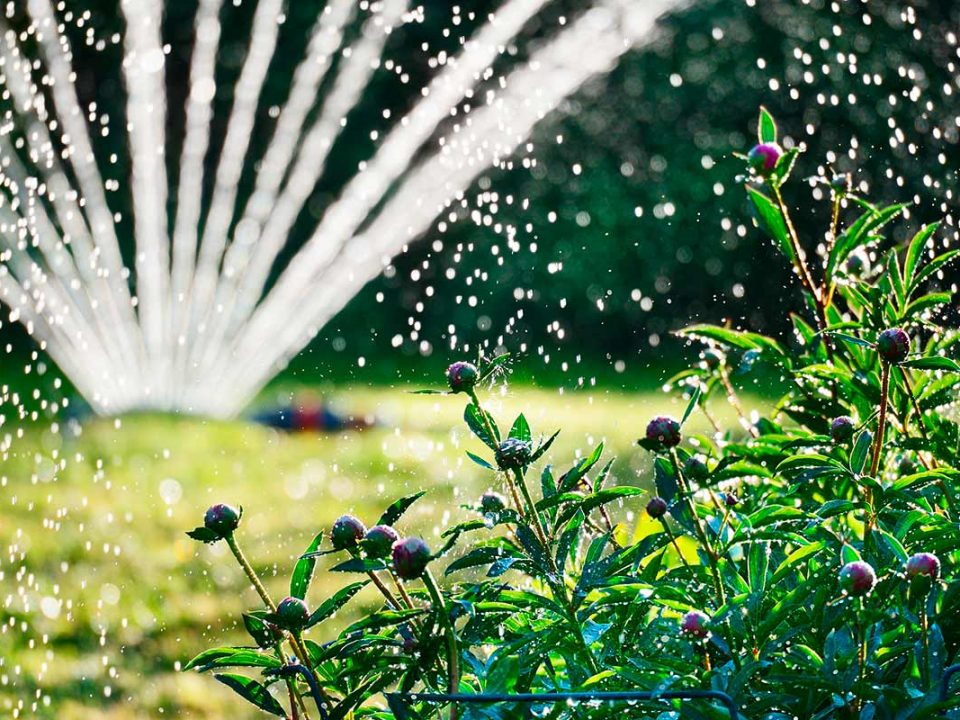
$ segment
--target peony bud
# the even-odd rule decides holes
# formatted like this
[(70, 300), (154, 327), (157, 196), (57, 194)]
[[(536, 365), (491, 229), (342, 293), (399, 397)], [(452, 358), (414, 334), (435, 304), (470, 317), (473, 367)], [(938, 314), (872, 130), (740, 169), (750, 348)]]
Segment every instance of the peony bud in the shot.
[(876, 574), (871, 565), (862, 561), (854, 561), (843, 566), (839, 574), (839, 581), (841, 589), (848, 594), (857, 597), (865, 595), (873, 588), (877, 580)]
[(387, 525), (378, 525), (369, 529), (366, 533), (362, 542), (362, 546), (367, 556), (376, 559), (385, 558), (390, 555), (393, 544), (401, 538), (395, 529)]
[(652, 518), (657, 519), (662, 518), (667, 513), (668, 505), (664, 499), (656, 495), (655, 497), (651, 498), (646, 507), (646, 511)]
[(339, 550), (352, 548), (357, 546), (360, 541), (366, 534), (366, 528), (360, 520), (350, 515), (344, 515), (337, 519), (333, 525), (331, 531), (331, 540), (334, 547)]
[(432, 557), (428, 545), (420, 538), (413, 537), (396, 541), (392, 548), (392, 558), (395, 572), (399, 578), (406, 580), (413, 580), (419, 578), (424, 572)]
[(303, 629), (309, 620), (310, 614), (307, 606), (304, 601), (294, 597), (286, 597), (278, 604), (275, 616), (277, 625), (282, 628), (293, 632), (297, 632)]
[(770, 174), (776, 167), (779, 160), (783, 154), (783, 151), (777, 143), (762, 143), (753, 147), (749, 152), (747, 157), (748, 163), (753, 170), (759, 174), (765, 176)]
[(468, 392), (473, 389), (476, 384), (479, 374), (477, 369), (472, 363), (461, 361), (451, 363), (447, 370), (447, 378), (450, 389), (453, 393)]
[(651, 420), (646, 427), (646, 439), (651, 442), (659, 446), (659, 449), (666, 449), (676, 447), (681, 441), (681, 428), (680, 423), (671, 417), (663, 416), (659, 416)]
[(883, 360), (891, 364), (897, 364), (903, 361), (909, 353), (910, 349), (910, 339), (906, 332), (899, 328), (892, 328), (883, 331), (879, 335), (876, 342), (877, 351)]
[(221, 538), (225, 538), (229, 536), (238, 528), (242, 513), (228, 504), (217, 504), (210, 507), (206, 512), (204, 518), (204, 526), (209, 530), (216, 534)]

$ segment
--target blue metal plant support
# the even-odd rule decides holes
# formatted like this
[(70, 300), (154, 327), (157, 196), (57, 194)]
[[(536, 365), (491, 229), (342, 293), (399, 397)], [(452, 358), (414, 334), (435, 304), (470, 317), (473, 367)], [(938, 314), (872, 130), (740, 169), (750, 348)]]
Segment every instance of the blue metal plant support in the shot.
[[(387, 693), (386, 697), (390, 708), (397, 720), (411, 720), (410, 706), (417, 702), (434, 703), (483, 704), (510, 703), (543, 704), (562, 702), (631, 702), (647, 700), (714, 700), (725, 708), (731, 720), (742, 720), (736, 702), (726, 693), (713, 690), (677, 690), (661, 692), (641, 691), (518, 693), (451, 694), (445, 693)], [(294, 663), (269, 671), (265, 674), (286, 677), (299, 674), (307, 683), (321, 720), (328, 720), (329, 716), (324, 699), (314, 676), (302, 664)], [(946, 668), (940, 683), (938, 701), (945, 704), (949, 696), (951, 678), (960, 671), (960, 663)]]
[(411, 720), (410, 705), (417, 702), (438, 703), (479, 704), (512, 703), (541, 704), (563, 702), (633, 702), (645, 700), (696, 699), (715, 700), (725, 707), (731, 720), (741, 720), (736, 703), (730, 696), (723, 692), (710, 690), (660, 691), (659, 692), (639, 691), (521, 693), (452, 694), (438, 693), (391, 693), (386, 695), (389, 706), (397, 720)]

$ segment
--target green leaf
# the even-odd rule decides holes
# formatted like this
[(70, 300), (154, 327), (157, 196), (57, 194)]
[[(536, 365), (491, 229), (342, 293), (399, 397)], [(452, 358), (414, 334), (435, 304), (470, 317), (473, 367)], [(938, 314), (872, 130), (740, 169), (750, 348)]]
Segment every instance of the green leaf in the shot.
[(694, 389), (690, 399), (680, 422), (681, 426), (684, 424), (698, 404), (702, 391), (702, 387), (698, 384)]
[(911, 241), (908, 247), (904, 262), (904, 274), (905, 280), (908, 286), (912, 283), (914, 272), (918, 264), (926, 244), (929, 239), (939, 226), (939, 222), (935, 222), (927, 225), (917, 232)]
[(924, 265), (921, 269), (917, 271), (908, 290), (912, 294), (917, 287), (925, 280), (943, 267), (951, 262), (960, 255), (960, 250), (952, 250), (938, 256)]
[(759, 116), (758, 127), (758, 141), (761, 143), (775, 143), (777, 140), (777, 127), (774, 119), (767, 109), (761, 105)]
[(264, 685), (250, 678), (240, 675), (226, 673), (214, 675), (217, 680), (229, 687), (246, 700), (262, 710), (282, 718), (286, 718), (286, 713), (278, 701), (272, 696)]
[(530, 427), (524, 415), (520, 414), (513, 424), (509, 433), (509, 437), (521, 440), (526, 442), (530, 442), (532, 438), (532, 435)]
[[(493, 450), (497, 449), (500, 439), (499, 431), (491, 415), (471, 402), (466, 407), (464, 413), (464, 419), (471, 431), (485, 444)], [(494, 431), (495, 437), (491, 437), (488, 431), (488, 423), (490, 428)], [(488, 422), (484, 422), (484, 417)]]
[(381, 516), (377, 524), (393, 526), (409, 508), (427, 492), (421, 491), (401, 498), (390, 505)]
[(907, 367), (915, 369), (930, 370), (943, 370), (956, 373), (960, 373), (960, 363), (952, 359), (940, 356), (930, 356), (903, 361), (900, 367)]
[(822, 541), (818, 541), (801, 547), (789, 554), (778, 567), (770, 580), (770, 584), (774, 585), (802, 563), (809, 558), (815, 555), (826, 547), (826, 543)]
[(274, 640), (274, 634), (263, 620), (263, 616), (266, 615), (266, 611), (255, 611), (242, 613), (242, 620), (247, 631), (259, 647), (263, 648), (271, 646)]
[(760, 228), (774, 240), (782, 252), (791, 262), (795, 262), (796, 258), (789, 237), (787, 228), (782, 215), (779, 209), (772, 200), (755, 188), (747, 186), (747, 191), (755, 212), (755, 218)]
[(366, 586), (368, 581), (365, 580), (348, 585), (338, 591), (314, 610), (307, 623), (306, 627), (311, 627), (320, 623), (332, 616), (360, 591), (362, 588)]
[(852, 562), (857, 562), (863, 560), (858, 550), (849, 544), (844, 544), (841, 548), (841, 564), (848, 564)]
[(281, 662), (272, 654), (263, 653), (259, 649), (240, 647), (219, 647), (206, 650), (195, 657), (184, 667), (184, 671), (199, 668), (202, 673), (211, 669), (230, 667), (252, 667), (275, 668), (281, 666)]
[(868, 341), (848, 334), (832, 331), (826, 331), (822, 334), (832, 337), (834, 337), (848, 343), (858, 346), (868, 348), (874, 348), (873, 344)]
[(862, 474), (872, 443), (873, 437), (869, 430), (865, 429), (860, 433), (852, 450), (850, 456), (850, 469), (857, 475)]
[(386, 562), (378, 559), (364, 558), (352, 558), (337, 565), (330, 569), (331, 572), (341, 572), (364, 573), (382, 570), (387, 568)]
[(475, 463), (480, 466), (486, 469), (492, 470), (496, 470), (496, 468), (488, 462), (482, 458), (469, 451), (465, 452), (469, 458)]
[(642, 494), (646, 491), (638, 487), (630, 486), (618, 486), (601, 490), (585, 498), (580, 508), (586, 513), (593, 509), (611, 502), (615, 500)]
[(186, 534), (193, 539), (208, 544), (212, 544), (221, 539), (221, 536), (217, 533), (205, 527), (201, 526), (187, 532)]
[[(312, 578), (316, 562), (315, 556), (301, 557), (297, 562), (291, 577), (290, 586), (290, 595), (301, 600), (305, 598)], [(323, 540), (324, 535), (321, 531), (314, 539), (304, 553), (304, 555), (317, 552)]]
[(924, 295), (910, 302), (907, 306), (902, 315), (901, 320), (912, 319), (925, 310), (939, 306), (949, 304), (953, 299), (953, 295), (948, 292), (941, 292)]

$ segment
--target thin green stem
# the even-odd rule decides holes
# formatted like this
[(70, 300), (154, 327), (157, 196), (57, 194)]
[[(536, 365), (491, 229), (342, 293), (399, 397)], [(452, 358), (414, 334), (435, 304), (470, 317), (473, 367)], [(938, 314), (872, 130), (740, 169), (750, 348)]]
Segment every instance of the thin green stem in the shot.
[(923, 654), (921, 670), (922, 674), (923, 688), (929, 688), (931, 683), (929, 663), (929, 626), (926, 608), (926, 598), (922, 598), (919, 613), (919, 618), (921, 633), (921, 639)]
[(889, 363), (883, 360), (881, 374), (881, 393), (877, 432), (874, 443), (870, 472), (871, 477), (876, 477), (879, 470), (881, 452), (883, 445), (887, 417), (889, 385), (890, 367)]
[(690, 566), (683, 554), (676, 537), (671, 528), (670, 528), (665, 516), (660, 518), (660, 522), (663, 527), (665, 532), (683, 564), (689, 568)]
[(692, 493), (686, 481), (680, 468), (679, 458), (675, 449), (671, 449), (670, 455), (679, 488), (684, 497), (700, 542), (708, 559), (708, 563), (717, 597), (719, 603), (718, 607), (726, 604), (725, 593), (719, 569), (717, 554), (711, 543), (698, 515)]
[[(459, 653), (455, 629), (450, 618), (449, 613), (438, 586), (430, 571), (426, 570), (423, 576), (423, 581), (436, 607), (441, 623), (444, 627), (447, 641), (448, 657), (448, 693), (453, 694), (458, 693), (459, 683)], [(456, 704), (451, 704), (450, 720), (456, 720), (458, 712)]]
[[(497, 443), (497, 433), (487, 413), (483, 408), (476, 393), (475, 389), (471, 388), (467, 394), (473, 404), (478, 410), (485, 430), (492, 443)], [(506, 473), (507, 485), (516, 509), (521, 518), (525, 518), (526, 514), (515, 484), (509, 473)]]
[[(271, 612), (276, 612), (277, 607), (237, 542), (232, 532), (224, 538), (229, 548), (263, 602)], [(305, 720), (310, 720), (304, 703), (296, 689), (294, 678), (286, 678), (288, 692), (291, 697), (291, 709), (295, 716), (296, 710), (293, 704), (293, 697), (298, 700)], [(285, 659), (282, 647), (282, 635), (279, 631), (275, 633), (275, 648), (281, 662)], [(299, 653), (295, 642), (291, 638), (291, 645), (302, 663), (312, 671), (306, 652)]]
[(519, 489), (527, 506), (529, 516), (534, 519), (534, 527), (542, 544), (547, 548), (548, 546), (548, 537), (540, 515), (523, 477), (522, 471), (519, 468), (512, 471), (515, 484)]

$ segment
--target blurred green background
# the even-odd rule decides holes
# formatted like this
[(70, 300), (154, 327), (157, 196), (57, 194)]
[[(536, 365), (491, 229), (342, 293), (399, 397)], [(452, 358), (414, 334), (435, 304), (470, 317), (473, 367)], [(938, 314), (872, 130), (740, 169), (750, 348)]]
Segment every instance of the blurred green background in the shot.
[[(681, 402), (656, 392), (666, 377), (694, 357), (669, 331), (696, 321), (724, 321), (780, 335), (787, 329), (785, 293), (798, 292), (790, 271), (751, 223), (737, 176), (743, 165), (730, 154), (752, 145), (758, 105), (768, 105), (788, 142), (808, 144), (797, 177), (847, 170), (877, 199), (913, 199), (912, 215), (891, 231), (903, 238), (918, 224), (947, 215), (944, 236), (952, 236), (958, 162), (956, 39), (960, 6), (945, 1), (699, 0), (662, 21), (652, 46), (629, 54), (610, 76), (592, 81), (537, 128), (524, 166), (489, 171), (475, 183), (444, 232), (435, 227), (349, 303), (259, 399), (265, 404), (310, 386), (350, 412), (377, 414), (383, 426), (362, 435), (285, 435), (241, 422), (226, 423), (148, 415), (76, 425), (44, 401), (70, 394), (17, 325), (2, 321), (0, 363), (0, 713), (55, 718), (242, 717), (228, 690), (176, 667), (205, 646), (242, 640), (235, 613), (257, 602), (221, 548), (198, 548), (183, 536), (211, 502), (228, 500), (247, 507), (244, 542), (278, 595), (293, 560), (317, 531), (348, 510), (370, 521), (396, 496), (428, 487), (433, 490), (404, 528), (429, 537), (472, 512), (462, 508), (494, 481), (464, 458), (464, 449), (479, 450), (460, 422), (461, 401), (411, 395), (406, 390), (442, 383), (442, 368), (453, 358), (502, 347), (518, 355), (509, 392), (492, 400), (503, 424), (522, 407), (537, 432), (565, 429), (549, 460), (562, 468), (602, 439), (607, 442), (618, 482), (650, 485), (648, 458), (632, 445), (651, 413), (682, 413)], [(451, 24), (452, 4), (428, 0), (421, 21), (393, 33), (385, 54), (409, 74), (409, 83), (383, 68), (349, 119), (325, 173), (291, 235), (291, 249), (304, 241), (324, 209), (375, 146), (369, 135), (410, 108), (431, 71), (422, 48), (455, 50), (459, 38), (441, 33)], [(127, 178), (119, 46), (88, 47), (84, 37), (109, 38), (123, 30), (115, 0), (76, 0), (71, 12), (90, 11), (82, 30), (68, 22), (80, 97), (109, 115), (112, 132), (95, 145), (102, 158), (117, 154), (110, 177)], [(290, 1), (252, 145), (262, 150), (273, 126), (268, 108), (282, 102), (320, 0)], [(195, 0), (167, 1), (170, 175), (175, 178)], [(234, 6), (219, 64), (210, 181), (244, 54), (254, 2)], [(823, 236), (826, 206), (817, 187), (799, 181), (789, 190), (809, 249)], [(560, 0), (527, 27), (513, 57), (497, 66), (507, 72), (563, 17), (580, 13), (585, 3)], [(472, 0), (458, 4), (464, 35), (499, 3)], [(749, 410), (761, 406), (772, 381), (736, 377)], [(128, 189), (124, 181), (109, 200), (122, 216), (121, 237), (131, 237)], [(643, 497), (616, 510), (639, 533)], [(24, 29), (23, 2), (6, 4), (9, 25)], [(254, 178), (252, 161), (244, 174), (240, 206)], [(315, 588), (314, 603), (331, 588), (327, 575)], [(715, 411), (729, 427), (736, 422), (718, 403)], [(512, 242), (494, 224), (515, 228)]]
[[(765, 103), (778, 119), (787, 143), (805, 143), (809, 148), (796, 173), (801, 177), (847, 170), (878, 200), (907, 197), (915, 202), (911, 218), (892, 229), (901, 238), (920, 223), (950, 214), (958, 164), (956, 41), (960, 5), (929, 0), (906, 4), (897, 1), (699, 0), (663, 19), (651, 47), (628, 54), (612, 75), (592, 81), (537, 127), (528, 156), (536, 164), (490, 171), (475, 182), (443, 233), (436, 226), (351, 301), (290, 367), (289, 378), (363, 382), (419, 379), (449, 361), (451, 336), (459, 347), (502, 346), (530, 357), (519, 372), (556, 384), (593, 376), (629, 389), (634, 371), (675, 360), (680, 349), (668, 332), (694, 320), (727, 321), (776, 334), (787, 331), (785, 292), (797, 292), (793, 275), (751, 223), (737, 177), (743, 165), (730, 153), (750, 148), (758, 106)], [(419, 89), (432, 74), (427, 56), (458, 48), (457, 32), (444, 37), (456, 6), (465, 36), (500, 3), (477, 0), (452, 5), (435, 0), (423, 4), (423, 19), (393, 32), (384, 54), (409, 76), (407, 83), (382, 66), (353, 112), (273, 274), (312, 231), (318, 217), (376, 146), (369, 133), (386, 129), (419, 98)], [(119, 125), (124, 116), (119, 44), (98, 50), (84, 43), (81, 31), (69, 24), (81, 100), (94, 101), (110, 116), (111, 134), (96, 141), (98, 154), (118, 154), (111, 173), (124, 179), (129, 169)], [(251, 188), (256, 152), (264, 149), (274, 124), (268, 109), (282, 103), (321, 0), (290, 2), (254, 132), (254, 155), (245, 170), (238, 208)], [(168, 2), (163, 37), (172, 44), (168, 64), (170, 176), (175, 178), (196, 1)], [(254, 2), (232, 7), (219, 64), (209, 184), (245, 51)], [(568, 0), (550, 4), (524, 31), (513, 58), (499, 61), (498, 72), (522, 61), (562, 16), (576, 16), (585, 3)], [(828, 209), (816, 190), (799, 182), (788, 197), (805, 220), (800, 229), (810, 249), (822, 238)], [(79, 4), (91, 11), (82, 31), (106, 38), (123, 30), (114, 0), (88, 0)], [(122, 214), (121, 237), (131, 236), (126, 183), (109, 199)], [(7, 324), (0, 338), (23, 346), (23, 333)], [(13, 3), (12, 26), (22, 25), (24, 9)], [(501, 231), (482, 222), (488, 212)], [(491, 192), (500, 201), (490, 214)]]

